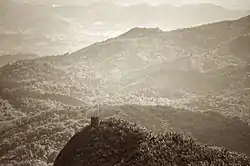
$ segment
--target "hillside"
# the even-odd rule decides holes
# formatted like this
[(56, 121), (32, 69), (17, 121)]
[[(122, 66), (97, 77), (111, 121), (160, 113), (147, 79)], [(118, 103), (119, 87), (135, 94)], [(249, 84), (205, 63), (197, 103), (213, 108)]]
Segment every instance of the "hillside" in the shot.
[[(223, 94), (233, 88), (241, 90), (248, 88), (249, 76), (248, 78), (249, 69), (247, 61), (249, 25), (250, 20), (249, 16), (238, 20), (232, 21), (225, 21), (213, 24), (204, 25), (197, 27), (166, 32), (158, 29), (152, 29), (134, 28), (122, 35), (90, 46), (71, 54), (68, 54), (18, 62), (11, 65), (3, 67), (0, 71), (2, 84), (10, 85), (18, 83), (21, 88), (25, 87), (29, 89), (35, 91), (61, 94), (79, 98), (83, 100), (91, 95), (94, 99), (96, 95), (108, 93), (118, 93), (127, 96), (141, 96), (142, 94), (146, 97), (163, 98), (178, 100), (191, 100), (195, 98), (205, 97), (208, 93), (212, 95)], [(19, 71), (23, 73), (25, 77), (20, 75)], [(82, 94), (89, 94), (85, 96)]]
[[(123, 34), (105, 41), (96, 43), (73, 53), (56, 56), (41, 57), (13, 62), (0, 68), (0, 157), (0, 163), (7, 164), (30, 166), (37, 165), (52, 165), (58, 153), (72, 136), (88, 124), (90, 116), (98, 116), (104, 119), (110, 117), (118, 117), (133, 122), (137, 122), (148, 129), (158, 133), (169, 131), (179, 132), (185, 135), (194, 137), (198, 142), (212, 146), (224, 147), (230, 150), (250, 155), (250, 146), (249, 141), (250, 137), (249, 86), (249, 65), (248, 60), (249, 44), (248, 35), (250, 31), (250, 15), (237, 20), (220, 22), (196, 27), (169, 31), (147, 28), (134, 28)], [(239, 155), (232, 152), (236, 157), (231, 159), (233, 163)], [(215, 160), (219, 159), (215, 155)]]
[[(203, 25), (198, 27), (167, 32), (161, 31), (157, 29), (149, 29), (135, 28), (120, 36), (103, 42), (98, 43), (71, 54), (67, 60), (71, 58), (73, 63), (79, 66), (90, 64), (95, 67), (93, 71), (99, 78), (110, 79), (101, 82), (101, 85), (97, 84), (98, 89), (106, 91), (114, 90), (123, 93), (134, 92), (148, 96), (159, 97), (164, 97), (178, 99), (185, 97), (185, 99), (190, 100), (195, 96), (200, 97), (209, 94), (214, 95), (223, 94), (232, 89), (240, 91), (249, 88), (249, 69), (247, 60), (248, 56), (249, 41), (247, 39), (249, 30), (250, 16), (234, 21), (226, 21), (213, 24)], [(245, 40), (237, 40), (242, 38), (243, 36)], [(226, 48), (230, 48), (229, 53)]]
[(113, 117), (118, 117), (139, 124), (156, 133), (160, 133), (168, 131), (177, 131), (195, 138), (200, 142), (214, 146), (214, 145), (223, 146), (231, 150), (250, 154), (249, 148), (250, 130), (249, 126), (239, 120), (235, 119), (226, 118), (217, 113), (196, 113), (185, 110), (180, 110), (169, 107), (153, 107), (130, 105), (119, 106), (107, 108), (103, 107), (100, 111), (99, 108), (81, 107), (73, 107), (46, 100), (37, 100), (27, 99), (27, 107), (21, 107), (22, 114), (9, 121), (1, 122), (1, 128), (0, 161), (4, 164), (10, 163), (16, 165), (21, 165), (32, 166), (38, 161), (49, 164), (53, 163), (55, 158), (58, 153), (72, 136), (77, 132), (90, 123), (89, 119), (91, 116), (100, 115), (103, 119)]
[(103, 121), (98, 124), (94, 123), (86, 127), (80, 132), (74, 135), (59, 154), (55, 161), (54, 166), (85, 165), (132, 165), (138, 166), (142, 164), (147, 166), (156, 165), (194, 165), (198, 166), (207, 165), (224, 165), (233, 166), (237, 165), (246, 166), (250, 164), (250, 159), (245, 156), (230, 152), (230, 151), (220, 148), (206, 146), (196, 143), (194, 140), (185, 138), (182, 135), (174, 133), (163, 133), (159, 135), (155, 135), (144, 129), (125, 121), (114, 119)]

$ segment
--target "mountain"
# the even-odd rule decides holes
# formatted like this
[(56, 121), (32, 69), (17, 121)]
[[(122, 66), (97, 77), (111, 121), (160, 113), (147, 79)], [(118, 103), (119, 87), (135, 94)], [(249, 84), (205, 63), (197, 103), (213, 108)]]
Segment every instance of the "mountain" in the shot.
[(152, 6), (147, 4), (139, 4), (128, 6), (123, 6), (114, 2), (102, 1), (95, 2), (83, 5), (63, 5), (65, 2), (60, 3), (55, 1), (44, 4), (40, 4), (35, 1), (18, 1), (13, 0), (9, 1), (3, 1), (0, 7), (0, 40), (0, 54), (34, 53), (40, 55), (55, 55), (62, 54), (66, 52), (72, 52), (89, 45), (114, 37), (123, 33), (134, 27), (157, 27), (166, 30), (170, 30), (200, 25), (205, 23), (209, 23), (231, 19), (237, 19), (250, 13), (249, 11), (233, 10), (226, 9), (222, 7), (211, 4), (207, 4), (187, 5), (178, 7), (167, 5)]
[[(12, 84), (21, 88), (25, 87), (30, 90), (49, 93), (53, 92), (57, 94), (68, 95), (84, 100), (87, 98), (93, 98), (97, 95), (105, 95), (106, 93), (136, 96), (144, 95), (147, 98), (165, 98), (183, 103), (196, 98), (206, 97), (207, 94), (216, 95), (227, 94), (227, 92), (233, 89), (237, 92), (249, 88), (249, 65), (246, 61), (248, 58), (248, 50), (249, 16), (233, 21), (225, 21), (192, 28), (170, 31), (162, 31), (158, 29), (138, 28), (134, 28), (122, 35), (87, 47), (71, 54), (66, 54), (59, 56), (54, 56), (21, 61), (3, 67), (0, 71), (1, 77), (0, 81), (9, 86)], [(89, 94), (83, 97), (81, 94)], [(20, 73), (24, 74), (20, 78)], [(19, 85), (15, 85), (17, 81)]]
[[(110, 77), (110, 79), (97, 86), (99, 89), (125, 92), (138, 90), (151, 87), (156, 87), (157, 95), (163, 96), (171, 94), (180, 93), (180, 89), (189, 93), (195, 93), (198, 95), (203, 95), (209, 92), (216, 93), (222, 92), (230, 86), (234, 86), (240, 79), (248, 80), (242, 77), (237, 80), (233, 76), (221, 75), (219, 70), (224, 70), (227, 72), (230, 70), (239, 70), (242, 68), (247, 68), (247, 64), (241, 55), (235, 55), (227, 54), (219, 55), (223, 48), (219, 48), (223, 43), (230, 42), (234, 36), (236, 37), (248, 33), (249, 16), (236, 21), (228, 21), (187, 29), (164, 32), (157, 29), (135, 28), (124, 34), (116, 38), (110, 39), (106, 41), (98, 43), (69, 55), (67, 61), (72, 57), (72, 62), (77, 66), (90, 64), (95, 67), (93, 72), (100, 78), (105, 78)], [(240, 47), (236, 52), (243, 51)], [(244, 72), (245, 77), (248, 75)], [(245, 49), (249, 48), (246, 45)]]
[(32, 59), (20, 60), (4, 66), (0, 68), (0, 110), (0, 163), (18, 165), (51, 165), (59, 152), (74, 134), (90, 123), (89, 117), (98, 116), (103, 119), (115, 116), (141, 125), (152, 131), (159, 133), (170, 131), (178, 132), (194, 138), (199, 142), (213, 146), (220, 146), (239, 153), (250, 155), (249, 132), (250, 115), (249, 108), (249, 86), (248, 39), (250, 20), (250, 15), (237, 20), (226, 21), (170, 31), (164, 31), (157, 28), (134, 28), (119, 36), (89, 46), (75, 52), (56, 56), (39, 57)]

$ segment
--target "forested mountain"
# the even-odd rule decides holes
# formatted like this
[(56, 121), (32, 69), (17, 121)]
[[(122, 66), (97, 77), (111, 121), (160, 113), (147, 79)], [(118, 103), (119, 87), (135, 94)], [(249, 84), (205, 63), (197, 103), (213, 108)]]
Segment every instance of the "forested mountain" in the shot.
[(96, 43), (73, 53), (55, 56), (41, 57), (18, 61), (0, 68), (0, 114), (0, 163), (18, 165), (42, 165), (52, 164), (57, 154), (75, 132), (79, 131), (88, 124), (90, 116), (97, 116), (103, 118), (116, 116), (132, 122), (136, 122), (155, 132), (176, 131), (195, 138), (200, 143), (225, 147), (230, 150), (250, 155), (249, 132), (250, 128), (249, 95), (249, 49), (250, 15), (237, 20), (226, 21), (171, 31), (164, 31), (159, 29), (143, 28), (134, 28), (123, 34), (105, 41)]

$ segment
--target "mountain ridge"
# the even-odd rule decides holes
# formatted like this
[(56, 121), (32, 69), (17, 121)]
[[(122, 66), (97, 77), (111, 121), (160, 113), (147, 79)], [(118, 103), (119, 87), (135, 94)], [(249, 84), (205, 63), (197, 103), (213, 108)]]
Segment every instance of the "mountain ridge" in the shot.
[[(247, 11), (224, 10), (220, 10), (214, 15), (210, 14), (205, 14), (205, 11), (210, 11), (210, 9), (199, 10), (199, 4), (190, 6), (187, 10), (182, 9), (179, 7), (140, 5), (136, 6), (124, 7), (120, 5), (109, 3), (104, 6), (98, 4), (91, 6), (65, 6), (53, 7), (54, 3), (48, 6), (38, 5), (33, 5), (29, 3), (25, 3), (14, 1), (6, 1), (8, 8), (8, 12), (3, 12), (6, 10), (1, 10), (2, 14), (0, 14), (0, 24), (1, 34), (0, 32), (1, 43), (0, 48), (3, 54), (27, 53), (26, 52), (39, 54), (40, 55), (56, 55), (74, 51), (97, 42), (116, 36), (125, 32), (134, 27), (159, 27), (165, 30), (171, 30), (179, 28), (182, 28), (220, 21), (227, 19), (236, 19), (249, 14)], [(16, 19), (18, 21), (12, 22), (8, 20)], [(2, 9), (5, 5), (1, 5)], [(21, 15), (22, 19), (18, 19)]]

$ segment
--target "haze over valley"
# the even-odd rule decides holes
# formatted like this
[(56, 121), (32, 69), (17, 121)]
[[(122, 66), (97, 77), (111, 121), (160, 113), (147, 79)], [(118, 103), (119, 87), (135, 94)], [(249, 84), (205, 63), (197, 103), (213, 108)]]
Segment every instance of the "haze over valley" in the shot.
[(142, 3), (124, 5), (124, 3), (112, 1), (97, 1), (83, 5), (74, 5), (75, 3), (70, 4), (63, 1), (37, 1), (21, 1), (9, 0), (0, 2), (0, 39), (0, 54), (6, 54), (29, 53), (42, 55), (54, 55), (63, 54), (67, 52), (72, 52), (100, 41), (120, 35), (135, 27), (159, 28), (163, 30), (173, 30), (179, 28), (184, 28), (209, 23), (240, 18), (249, 14), (249, 10), (242, 8), (230, 9), (214, 4), (209, 3), (193, 4), (184, 4), (177, 6), (167, 3), (153, 7), (152, 4)]

